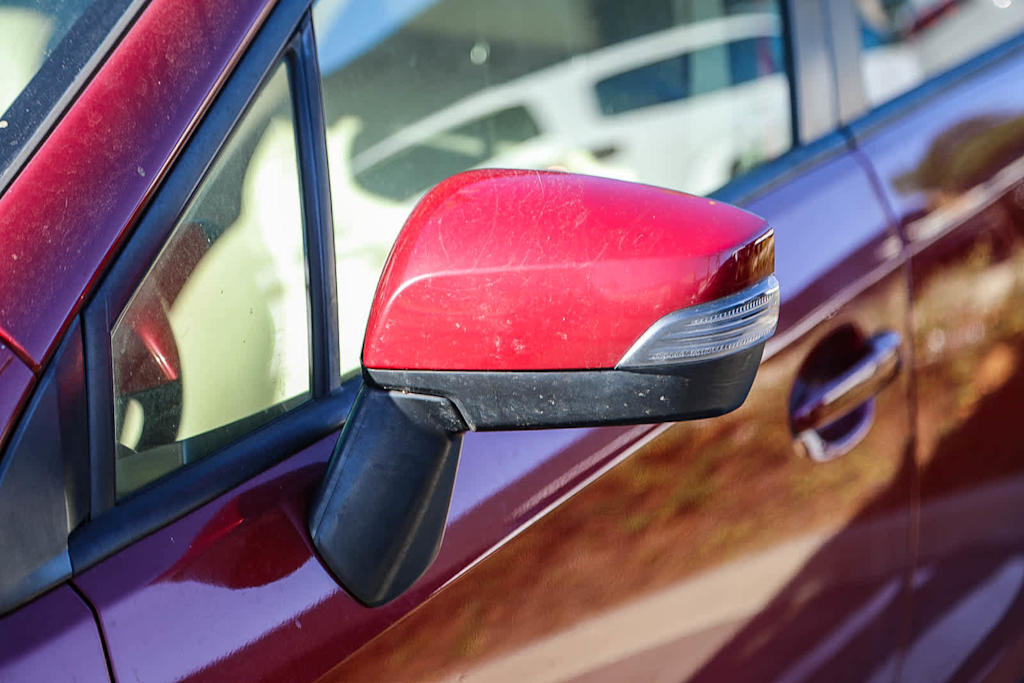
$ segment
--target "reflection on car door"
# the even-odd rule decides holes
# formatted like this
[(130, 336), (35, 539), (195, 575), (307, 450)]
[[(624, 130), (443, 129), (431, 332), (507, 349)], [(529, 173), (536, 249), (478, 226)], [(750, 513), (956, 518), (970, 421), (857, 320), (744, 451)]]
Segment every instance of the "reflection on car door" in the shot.
[(647, 675), (702, 680), (892, 677), (897, 668), (909, 561), (910, 428), (906, 373), (873, 375), (869, 393), (839, 413), (825, 411), (827, 391), (853, 383), (876, 357), (897, 358), (901, 347), (881, 343), (906, 336), (907, 292), (899, 249), (865, 171), (839, 136), (764, 168), (753, 190), (731, 194), (774, 224), (784, 307), (779, 332), (745, 407), (723, 418), (676, 426), (467, 436), (444, 544), (432, 568), (409, 592), (384, 607), (366, 609), (342, 591), (311, 550), (305, 524), (308, 506), (338, 434), (329, 435), (294, 456), (83, 572), (75, 581), (99, 612), (118, 678), (236, 680), (312, 679), (329, 671), (337, 679), (396, 680), (453, 675), (540, 680), (602, 673), (618, 679)]
[[(790, 416), (809, 396), (864, 360), (879, 332), (905, 333), (907, 294), (898, 245), (864, 171), (838, 139), (808, 167), (750, 198), (746, 206), (769, 219), (776, 229), (777, 271), (784, 286), (781, 325), (744, 407), (724, 417), (660, 428), (632, 455), (527, 526), (406, 618), (332, 672), (332, 680), (398, 680), (452, 678), (471, 680), (556, 680), (594, 676), (606, 680), (863, 680), (893, 676), (900, 651), (900, 626), (906, 613), (905, 572), (909, 565), (910, 435), (907, 371), (903, 371), (870, 402), (794, 438)], [(501, 473), (482, 446), (489, 434), (466, 440), (453, 508), (460, 510), (472, 484), (487, 481), (496, 493), (475, 503), (469, 520), (454, 519), (445, 546), (464, 533), (459, 526), (486, 526), (487, 517), (512, 519), (577, 471), (581, 464), (550, 460), (517, 480), (499, 481)], [(807, 452), (834, 461), (818, 463), (800, 455)], [(768, 167), (765, 178), (781, 172)]]
[(1024, 90), (1024, 51), (1019, 40), (1002, 54), (949, 74), (934, 95), (913, 94), (895, 106), (898, 114), (866, 120), (857, 130), (859, 143), (877, 170), (888, 200), (899, 216), (912, 255), (916, 394), (919, 398), (917, 462), (921, 507), (913, 618), (905, 670), (909, 680), (1018, 680), (1024, 671), (1024, 533), (1018, 521), (1024, 502), (1024, 461), (1016, 428), (1024, 398)]

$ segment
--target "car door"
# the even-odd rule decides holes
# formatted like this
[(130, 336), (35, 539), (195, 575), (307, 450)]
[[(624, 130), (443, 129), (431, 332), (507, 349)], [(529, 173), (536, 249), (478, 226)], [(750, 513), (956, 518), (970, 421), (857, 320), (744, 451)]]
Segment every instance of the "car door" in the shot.
[[(372, 270), (341, 229), (333, 253), (324, 242), (326, 160), (315, 134), (319, 125), (312, 34), (300, 2), (277, 4), (165, 179), (84, 311), (92, 484), (90, 517), (70, 538), (75, 586), (96, 610), (116, 678), (309, 679), (325, 674), (373, 680), (464, 673), (515, 675), (538, 662), (552, 679), (597, 673), (800, 678), (864, 673), (864, 664), (898, 656), (909, 554), (908, 383), (900, 369), (907, 299), (900, 252), (866, 170), (838, 134), (793, 150), (723, 190), (720, 199), (740, 202), (770, 218), (777, 230), (779, 272), (787, 282), (780, 331), (746, 407), (727, 417), (688, 425), (477, 435), (467, 438), (443, 547), (429, 572), (404, 595), (384, 607), (363, 608), (341, 589), (312, 552), (306, 528), (308, 509), (359, 378), (343, 378), (345, 338), (362, 327), (357, 304), (346, 305), (346, 283), (369, 272), (350, 292), (372, 289)], [(208, 337), (209, 322), (186, 335), (182, 325), (221, 296), (232, 306), (207, 312), (227, 331), (245, 329), (246, 317), (270, 322), (269, 377), (239, 365), (231, 350), (263, 336)], [(309, 277), (290, 300), (288, 283), (272, 283), (270, 292), (287, 300), (276, 313), (238, 305), (266, 282), (245, 268), (266, 258), (281, 277), (293, 277), (296, 233)], [(368, 217), (350, 230), (371, 260), (393, 224)], [(734, 50), (728, 40), (709, 46), (709, 71), (731, 81)], [(268, 219), (294, 239), (282, 247), (259, 229), (234, 233), (236, 223), (249, 216)], [(161, 46), (157, 20), (169, 5), (153, 2), (132, 35)], [(189, 413), (189, 377), (224, 402)], [(446, 22), (430, 15), (412, 36), (429, 44)], [(337, 254), (341, 308), (334, 324), (331, 267)], [(406, 212), (370, 196), (365, 215)], [(612, 33), (622, 24), (595, 5), (593, 20)], [(780, 73), (779, 60), (755, 50), (768, 78)], [(298, 191), (260, 211), (243, 208), (290, 189)], [(466, 135), (439, 141), (456, 154), (473, 141)], [(358, 40), (395, 34), (368, 21)], [(358, 204), (335, 204), (335, 219), (351, 221)], [(479, 41), (470, 44), (470, 64), (492, 49)], [(331, 42), (362, 56), (368, 44), (352, 42)], [(260, 237), (256, 254), (236, 234)], [(309, 348), (274, 361), (275, 349)], [(257, 390), (233, 383), (256, 375)], [(604, 148), (572, 158), (610, 157)], [(265, 159), (276, 174), (260, 183)], [(452, 98), (443, 82), (431, 97)], [(799, 127), (798, 142), (818, 136)]]
[[(907, 680), (1017, 680), (1023, 672), (1021, 534), (1014, 520), (1022, 504), (1020, 447), (1013, 428), (1022, 401), (1020, 316), (1024, 285), (1021, 257), (1024, 197), (1022, 162), (1024, 99), (1018, 86), (1024, 76), (1024, 9), (1017, 5), (961, 3), (920, 26), (892, 14), (863, 19), (874, 30), (862, 53), (868, 102), (888, 105), (854, 125), (858, 146), (871, 161), (911, 254), (916, 393), (918, 397), (916, 465), (919, 471), (920, 529), (917, 541), (912, 622), (905, 671)], [(896, 91), (881, 89), (872, 78), (886, 62), (904, 64), (904, 78)]]

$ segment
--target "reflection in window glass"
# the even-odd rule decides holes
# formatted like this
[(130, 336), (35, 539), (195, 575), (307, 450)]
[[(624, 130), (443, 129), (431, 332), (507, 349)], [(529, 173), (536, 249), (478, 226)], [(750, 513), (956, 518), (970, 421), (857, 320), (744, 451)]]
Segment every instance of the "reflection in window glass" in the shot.
[(882, 103), (1010, 38), (1024, 30), (1024, 3), (1019, 0), (856, 0), (861, 22), (862, 52), (862, 68), (868, 101), (872, 104)]
[(447, 175), (478, 167), (551, 168), (634, 180), (699, 193), (712, 192), (738, 173), (789, 149), (791, 137), (788, 78), (781, 66), (781, 25), (777, 0), (522, 0), (506, 3), (489, 0), (403, 0), (386, 4), (371, 0), (319, 0), (314, 13), (324, 93), (336, 241), (343, 369), (356, 367), (371, 298), (389, 248), (417, 198)]
[(299, 178), (287, 69), (282, 65), (250, 106), (112, 330), (114, 417), (117, 446), (116, 479), (119, 497), (176, 468), (204, 456), (308, 398), (310, 389), (309, 310), (306, 282)]
[[(610, 115), (650, 106), (678, 101), (695, 96), (724, 90), (765, 77), (772, 76), (781, 71), (781, 40), (772, 36), (737, 41), (700, 49), (609, 77), (596, 83), (597, 96), (603, 113)], [(689, 106), (704, 106), (701, 101), (694, 101)], [(738, 93), (732, 92), (726, 96), (734, 98)]]
[(440, 132), (411, 145), (381, 143), (357, 155), (352, 161), (358, 184), (370, 191), (394, 200), (406, 200), (419, 194), (425, 186), (429, 187), (456, 173), (476, 166), (516, 144), (524, 142), (540, 134), (539, 128), (524, 107), (512, 107), (449, 130)]
[(609, 115), (621, 113), (655, 105), (682, 100), (690, 96), (690, 55), (686, 54), (648, 65), (604, 79), (596, 84), (596, 93), (603, 113)]
[(0, 93), (0, 120), (4, 119), (3, 114), (32, 79), (71, 26), (89, 5), (89, 1), (55, 0), (31, 3), (0, 0)]

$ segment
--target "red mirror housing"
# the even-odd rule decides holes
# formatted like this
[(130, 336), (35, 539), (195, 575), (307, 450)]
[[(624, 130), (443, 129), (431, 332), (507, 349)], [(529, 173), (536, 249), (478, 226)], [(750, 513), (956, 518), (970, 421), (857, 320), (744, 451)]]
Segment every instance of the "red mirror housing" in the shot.
[(765, 340), (773, 333), (778, 315), (778, 287), (774, 277), (773, 231), (761, 218), (722, 203), (661, 188), (603, 178), (555, 172), (482, 170), (452, 176), (428, 193), (413, 212), (396, 241), (378, 287), (364, 343), (363, 364), (370, 385), (451, 399), (472, 430), (615, 424), (689, 419), (722, 414), (742, 404), (756, 372)]
[(558, 172), (484, 170), (458, 174), (441, 183), (422, 200), (408, 220), (392, 250), (377, 291), (364, 342), (363, 363), (367, 368), (412, 370), (525, 371), (615, 368), (637, 340), (664, 315), (735, 294), (771, 276), (774, 268), (772, 232), (763, 219), (720, 202), (646, 185)]

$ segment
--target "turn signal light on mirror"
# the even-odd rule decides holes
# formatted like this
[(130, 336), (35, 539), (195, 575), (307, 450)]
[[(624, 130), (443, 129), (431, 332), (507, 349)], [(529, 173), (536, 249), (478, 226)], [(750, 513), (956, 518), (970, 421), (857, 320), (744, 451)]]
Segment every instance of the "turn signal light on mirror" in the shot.
[(706, 303), (674, 311), (656, 321), (626, 353), (617, 365), (617, 369), (663, 368), (667, 365), (699, 362), (721, 358), (765, 342), (775, 331), (779, 314), (779, 285), (775, 276), (769, 276), (752, 286), (732, 295)]

